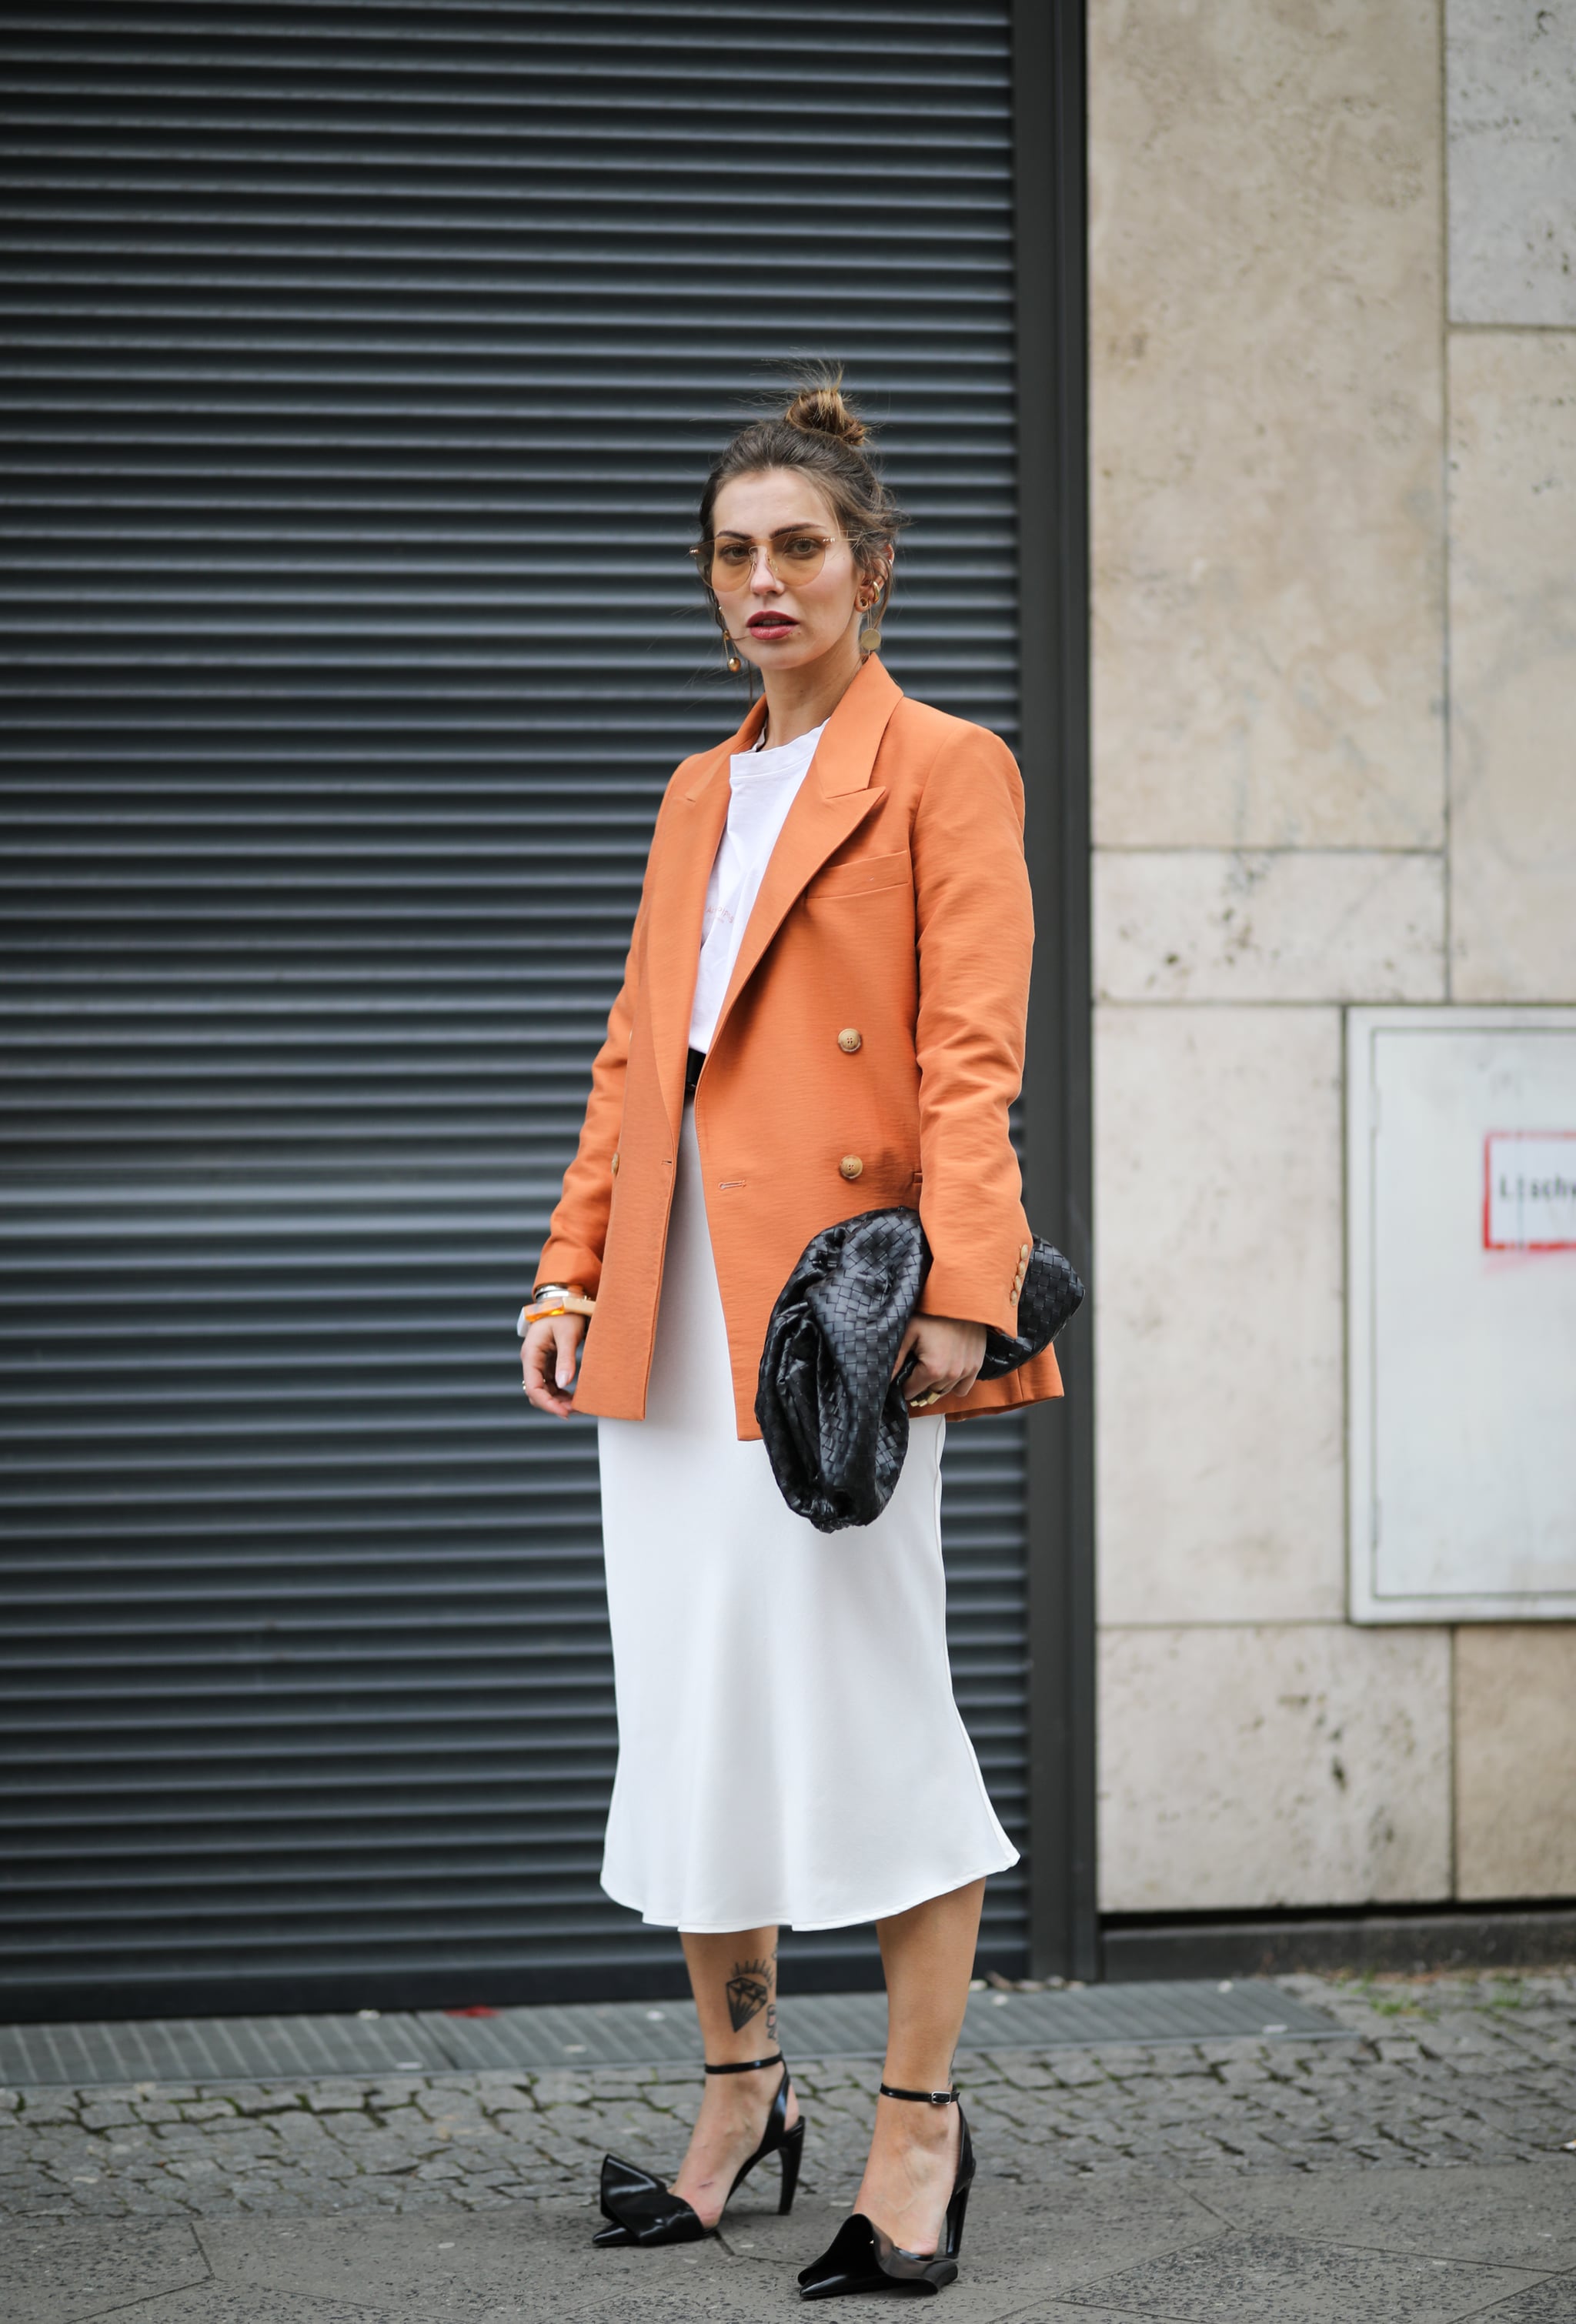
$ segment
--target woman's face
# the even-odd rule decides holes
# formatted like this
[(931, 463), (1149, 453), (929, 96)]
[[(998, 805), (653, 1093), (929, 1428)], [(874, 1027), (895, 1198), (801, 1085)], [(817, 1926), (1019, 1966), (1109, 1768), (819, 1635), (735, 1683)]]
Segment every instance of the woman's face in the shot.
[(713, 537), (758, 542), (797, 533), (831, 540), (819, 570), (807, 580), (788, 583), (776, 576), (758, 547), (746, 578), (727, 582), (714, 561), (713, 584), (730, 635), (741, 655), (765, 671), (800, 668), (818, 659), (856, 632), (862, 616), (855, 600), (871, 593), (872, 581), (860, 571), (851, 545), (820, 490), (798, 471), (771, 469), (733, 477), (720, 488), (713, 507)]

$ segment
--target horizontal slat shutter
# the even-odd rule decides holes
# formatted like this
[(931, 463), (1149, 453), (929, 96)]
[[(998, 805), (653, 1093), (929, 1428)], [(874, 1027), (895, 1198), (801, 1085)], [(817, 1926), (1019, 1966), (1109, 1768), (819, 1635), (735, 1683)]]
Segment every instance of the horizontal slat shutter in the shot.
[[(600, 1562), (594, 1429), (539, 1420), (520, 1397), (512, 1321), (573, 1142), (665, 775), (737, 715), (685, 554), (707, 456), (803, 355), (838, 357), (884, 431), (891, 478), (914, 512), (888, 655), (906, 688), (1012, 734), (1016, 682), (1009, 87), (1005, 6), (811, 5), (767, 20), (723, 5), (164, 5), (12, 6), (4, 21), (5, 786), (5, 1572), (0, 2006), (57, 2012), (616, 1993), (667, 1982), (677, 1948), (604, 1899), (595, 1878), (616, 1740)], [(945, 1502), (957, 1688), (1002, 1814), (1022, 1834), (1024, 1748), (1022, 1430), (1010, 1421), (953, 1431)], [(798, 1940), (804, 1977), (863, 1977), (872, 1953), (868, 1930)], [(1004, 1965), (1022, 1951), (1023, 1881), (992, 1883), (986, 1943)]]

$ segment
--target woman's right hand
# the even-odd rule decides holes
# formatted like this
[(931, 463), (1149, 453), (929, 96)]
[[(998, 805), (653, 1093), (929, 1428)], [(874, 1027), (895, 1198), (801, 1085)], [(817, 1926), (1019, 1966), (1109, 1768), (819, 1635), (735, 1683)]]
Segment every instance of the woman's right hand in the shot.
[(521, 1345), (525, 1392), (532, 1406), (560, 1418), (569, 1416), (581, 1346), (588, 1319), (579, 1314), (567, 1314), (534, 1322), (528, 1328)]

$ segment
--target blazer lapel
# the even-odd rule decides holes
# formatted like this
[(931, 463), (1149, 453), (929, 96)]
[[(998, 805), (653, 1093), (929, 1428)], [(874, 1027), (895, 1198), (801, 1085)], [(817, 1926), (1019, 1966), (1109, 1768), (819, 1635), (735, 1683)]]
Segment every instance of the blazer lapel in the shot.
[[(701, 760), (690, 782), (676, 798), (653, 869), (646, 969), (651, 1036), (671, 1130), (677, 1138), (681, 1115), (684, 1071), (707, 884), (726, 821), (731, 755), (751, 747), (765, 720), (765, 702), (755, 703), (737, 733)], [(788, 910), (816, 871), (885, 795), (870, 781), (882, 734), (902, 692), (873, 656), (856, 676), (829, 719), (814, 761), (788, 811), (756, 898), (716, 1024), (719, 1037), (733, 1002), (760, 960)]]
[(789, 808), (758, 890), (717, 1019), (713, 1046), (722, 1033), (733, 1003), (760, 963), (788, 909), (829, 855), (847, 839), (884, 795), (884, 787), (871, 787), (871, 779), (880, 740), (902, 692), (873, 655), (862, 668), (833, 713), (807, 774)]
[(671, 1131), (677, 1139), (681, 1113), (684, 1074), (707, 884), (725, 823), (730, 796), (729, 762), (733, 752), (751, 747), (765, 718), (764, 700), (754, 704), (738, 732), (703, 757), (687, 786), (677, 796), (659, 842), (660, 858), (652, 867), (645, 973), (653, 1045)]

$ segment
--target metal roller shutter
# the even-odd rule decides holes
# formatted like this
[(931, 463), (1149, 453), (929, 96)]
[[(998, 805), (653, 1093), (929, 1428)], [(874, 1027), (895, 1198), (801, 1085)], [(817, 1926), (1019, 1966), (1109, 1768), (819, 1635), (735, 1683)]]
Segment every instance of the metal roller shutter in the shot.
[[(573, 1139), (665, 775), (735, 714), (684, 553), (706, 456), (798, 355), (834, 355), (884, 428), (889, 474), (917, 516), (889, 635), (890, 667), (908, 689), (1013, 734), (1017, 686), (1010, 86), (1007, 6), (861, 0), (760, 24), (722, 5), (69, 5), (5, 13), (5, 718), (4, 1726), (0, 2006), (14, 2013), (530, 1998), (667, 1987), (678, 1951), (603, 1898), (595, 1877), (615, 1736), (600, 1566), (594, 1430), (529, 1416), (518, 1389), (512, 1318)], [(1005, 1820), (1024, 1829), (1024, 1444), (1011, 1421), (953, 1431), (945, 1504), (957, 1688)], [(797, 1941), (800, 1982), (863, 1978), (873, 1954), (868, 1930)], [(1023, 1881), (991, 1884), (988, 1958), (1022, 1962)]]

